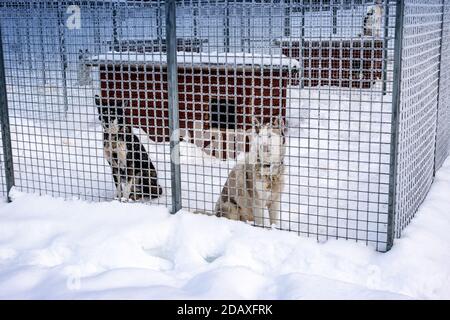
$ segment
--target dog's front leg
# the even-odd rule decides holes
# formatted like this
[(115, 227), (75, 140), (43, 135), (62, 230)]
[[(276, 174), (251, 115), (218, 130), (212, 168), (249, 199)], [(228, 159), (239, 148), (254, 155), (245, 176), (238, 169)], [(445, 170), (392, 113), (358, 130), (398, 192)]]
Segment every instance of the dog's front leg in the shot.
[[(120, 200), (121, 196), (121, 183), (120, 179), (118, 175), (118, 173), (114, 172), (113, 173), (113, 178), (115, 185), (116, 188), (115, 193), (115, 197), (119, 198)], [(114, 169), (112, 170), (114, 171)]]
[(264, 202), (261, 200), (260, 200), (256, 199), (258, 200), (254, 200), (253, 208), (253, 212), (255, 225), (263, 226), (264, 224)]
[(269, 212), (270, 224), (273, 225), (278, 225), (278, 222), (280, 222), (280, 218), (281, 210), (280, 212), (281, 207), (280, 196), (273, 198), (268, 207)]
[(122, 196), (122, 180), (119, 174), (119, 172), (117, 172), (113, 174), (113, 176), (116, 188), (115, 196), (120, 200)]
[(120, 183), (116, 185), (116, 190), (115, 194), (116, 198), (121, 199), (122, 195), (121, 185)]
[(132, 190), (134, 186), (134, 178), (131, 178), (127, 179), (124, 189), (122, 193), (122, 197), (128, 200), (130, 197)]

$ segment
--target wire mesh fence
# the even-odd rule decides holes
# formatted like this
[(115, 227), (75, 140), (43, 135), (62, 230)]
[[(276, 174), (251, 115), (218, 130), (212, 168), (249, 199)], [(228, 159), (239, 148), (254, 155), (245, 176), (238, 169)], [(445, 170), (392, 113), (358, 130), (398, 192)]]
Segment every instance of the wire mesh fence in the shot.
[(438, 118), (437, 130), (436, 151), (436, 159), (435, 170), (437, 170), (441, 167), (449, 152), (450, 136), (450, 40), (450, 2), (446, 0), (444, 2), (442, 25), (441, 54), (440, 52), (441, 59), (439, 71), (439, 95)]
[[(5, 67), (7, 75), (9, 105), (15, 167), (16, 186), (27, 192), (37, 192), (66, 197), (77, 196), (90, 200), (102, 200), (113, 199), (115, 192), (114, 179), (103, 149), (103, 132), (95, 99), (100, 93), (100, 68), (88, 66), (88, 61), (93, 55), (108, 52), (119, 37), (152, 37), (156, 36), (155, 6), (142, 1), (130, 4), (108, 1), (88, 1), (75, 5), (68, 2), (56, 1), (23, 1), (6, 3), (2, 9), (3, 42), (5, 53)], [(148, 140), (143, 142), (154, 157), (153, 164), (158, 167), (159, 180), (161, 185), (170, 180), (170, 162), (165, 158), (169, 151), (164, 145), (152, 144)], [(165, 193), (157, 202), (165, 203), (170, 193)], [(101, 106), (111, 102), (99, 101)], [(138, 21), (140, 25), (133, 25), (134, 21)], [(135, 133), (139, 135), (138, 127)], [(125, 54), (130, 57), (134, 54)]]
[[(403, 40), (401, 46), (402, 50), (400, 103), (398, 111), (398, 135), (396, 175), (396, 235), (400, 236), (403, 229), (410, 222), (418, 208), (425, 198), (432, 183), (434, 174), (435, 149), (437, 124), (439, 91), (439, 74), (441, 57), (442, 29), (444, 7), (441, 0), (422, 2), (424, 1), (408, 0), (403, 3)], [(448, 112), (441, 108), (441, 117)], [(443, 91), (449, 90), (443, 86)]]
[(448, 74), (449, 0), (417, 1), (340, 0), (332, 1), (160, 1), (16, 1), (0, 3), (1, 24), (14, 169), (15, 187), (22, 191), (99, 201), (118, 199), (125, 201), (142, 201), (245, 221), (257, 226), (270, 226), (323, 240), (334, 238), (351, 239), (369, 244), (381, 251), (387, 250), (411, 219), (431, 185), (435, 167), (440, 167), (448, 152), (449, 117)]
[(1, 169), (0, 176), (0, 201), (4, 199), (6, 199), (7, 194), (5, 176), (4, 174), (5, 170), (3, 160), (3, 144), (1, 136), (1, 130), (0, 133), (0, 171)]

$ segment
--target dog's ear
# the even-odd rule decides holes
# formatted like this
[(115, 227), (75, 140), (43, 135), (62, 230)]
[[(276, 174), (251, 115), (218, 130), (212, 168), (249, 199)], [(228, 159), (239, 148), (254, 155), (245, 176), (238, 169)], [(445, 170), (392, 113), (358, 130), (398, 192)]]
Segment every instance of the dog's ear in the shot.
[(278, 128), (284, 127), (284, 120), (279, 116), (278, 116), (272, 119), (272, 126), (275, 127), (280, 127)]
[(99, 96), (97, 95), (95, 95), (95, 103), (98, 107), (99, 106), (101, 105), (101, 101)]
[(277, 117), (273, 119), (272, 122), (272, 127), (277, 128), (279, 128), (280, 127), (279, 118)]
[(101, 118), (102, 112), (103, 111), (101, 106), (99, 105), (97, 105), (97, 109), (99, 116), (99, 118)]
[(276, 117), (272, 122), (272, 126), (275, 130), (276, 129), (280, 130), (280, 134), (284, 136), (285, 132), (286, 132), (286, 128), (284, 120), (281, 118)]
[(276, 117), (272, 122), (272, 126), (275, 128), (279, 128), (283, 130), (284, 130), (285, 126), (285, 123), (283, 119), (278, 117)]

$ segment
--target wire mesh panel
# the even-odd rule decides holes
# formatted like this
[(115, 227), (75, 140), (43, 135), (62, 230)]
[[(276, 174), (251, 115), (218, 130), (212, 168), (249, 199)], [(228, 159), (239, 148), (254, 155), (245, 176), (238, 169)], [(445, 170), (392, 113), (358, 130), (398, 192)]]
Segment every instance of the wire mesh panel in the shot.
[[(8, 127), (9, 120), (7, 103), (6, 88), (5, 77), (3, 65), (4, 65), (3, 58), (3, 53), (1, 37), (1, 28), (0, 31), (0, 202), (7, 200), (8, 193), (8, 189), (12, 183), (7, 183), (7, 172), (12, 172), (8, 170), (8, 166), (11, 167), (11, 161), (8, 162), (8, 158), (7, 154), (9, 154), (7, 146), (3, 141), (9, 141), (8, 139), (9, 125)], [(4, 136), (6, 137), (4, 140)]]
[(252, 223), (259, 226), (275, 225), (279, 228), (320, 239), (337, 238), (353, 239), (374, 245), (380, 250), (387, 250), (392, 92), (392, 80), (395, 21), (395, 2), (326, 1), (266, 1), (262, 2), (208, 1), (179, 1), (177, 8), (177, 34), (185, 39), (208, 39), (202, 53), (183, 52), (178, 54), (180, 123), (183, 139), (181, 144), (182, 200), (184, 208)]
[[(165, 24), (165, 1), (80, 1), (16, 0), (0, 2), (1, 23), (16, 187), (22, 191), (93, 200), (143, 201), (168, 205), (179, 203), (186, 210), (242, 221), (261, 227), (273, 227), (324, 240), (332, 238), (352, 239), (372, 245), (381, 251), (389, 250), (394, 230), (399, 237), (424, 198), (432, 182), (434, 166), (440, 167), (448, 152), (446, 145), (449, 135), (449, 0), (418, 1), (372, 0), (294, 1), (176, 0), (176, 22), (175, 36), (172, 23)], [(3, 167), (0, 176), (0, 195), (5, 194)]]
[(432, 0), (425, 2), (417, 0), (405, 0), (404, 5), (404, 13), (401, 76), (398, 137), (396, 196), (396, 213), (395, 230), (398, 238), (404, 228), (411, 220), (427, 194), (433, 180), (434, 159), (439, 83), (439, 69), (443, 4), (442, 0)]
[[(163, 125), (166, 116), (161, 107), (165, 102), (164, 66), (157, 64), (146, 64), (146, 56), (159, 57), (165, 56), (163, 43), (161, 39), (163, 3), (142, 1), (2, 1), (1, 7), (3, 38), (16, 183), (18, 190), (67, 197), (79, 197), (92, 200), (105, 200), (117, 198), (128, 200), (154, 199), (155, 203), (167, 203), (170, 195), (170, 184), (169, 151), (167, 145), (150, 140), (145, 132), (157, 132), (158, 139), (164, 139), (167, 131)], [(150, 84), (159, 89), (157, 94), (147, 96), (145, 86)], [(151, 118), (146, 114), (153, 111)]]
[(444, 0), (442, 39), (441, 39), (440, 72), (440, 76), (439, 85), (440, 83), (439, 94), (438, 117), (436, 144), (436, 159), (435, 170), (439, 169), (448, 155), (450, 147), (450, 69), (450, 0)]
[(6, 185), (5, 176), (4, 172), (5, 172), (3, 157), (3, 142), (1, 136), (1, 128), (0, 131), (0, 201), (6, 199), (7, 194), (6, 189)]

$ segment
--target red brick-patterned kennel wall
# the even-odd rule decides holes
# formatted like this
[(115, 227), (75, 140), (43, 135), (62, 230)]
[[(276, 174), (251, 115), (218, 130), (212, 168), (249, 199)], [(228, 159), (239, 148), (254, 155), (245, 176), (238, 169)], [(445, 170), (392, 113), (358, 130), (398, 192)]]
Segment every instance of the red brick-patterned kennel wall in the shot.
[(383, 49), (384, 45), (382, 40), (333, 40), (309, 41), (305, 40), (303, 43), (302, 55), (300, 55), (300, 41), (292, 41), (288, 43), (282, 43), (282, 53), (287, 56), (298, 60), (302, 60), (303, 66), (303, 86), (312, 86), (327, 85), (343, 87), (364, 88), (370, 88), (375, 81), (382, 78), (383, 58)]
[[(214, 99), (232, 100), (236, 106), (236, 128), (246, 130), (251, 127), (253, 117), (257, 116), (260, 121), (267, 122), (274, 116), (282, 115), (284, 120), (286, 113), (286, 89), (289, 82), (289, 70), (273, 70), (221, 67), (183, 67), (178, 68), (180, 124), (180, 129), (187, 129), (192, 137), (195, 120), (203, 123), (203, 130), (210, 130), (210, 102)], [(131, 108), (125, 112), (134, 126), (140, 126), (149, 136), (153, 140), (158, 142), (169, 141), (169, 133), (167, 91), (167, 71), (165, 66), (155, 65), (148, 65), (142, 66), (118, 64), (100, 64), (101, 98), (110, 101), (116, 99), (129, 101)], [(211, 142), (205, 141), (205, 147)]]

